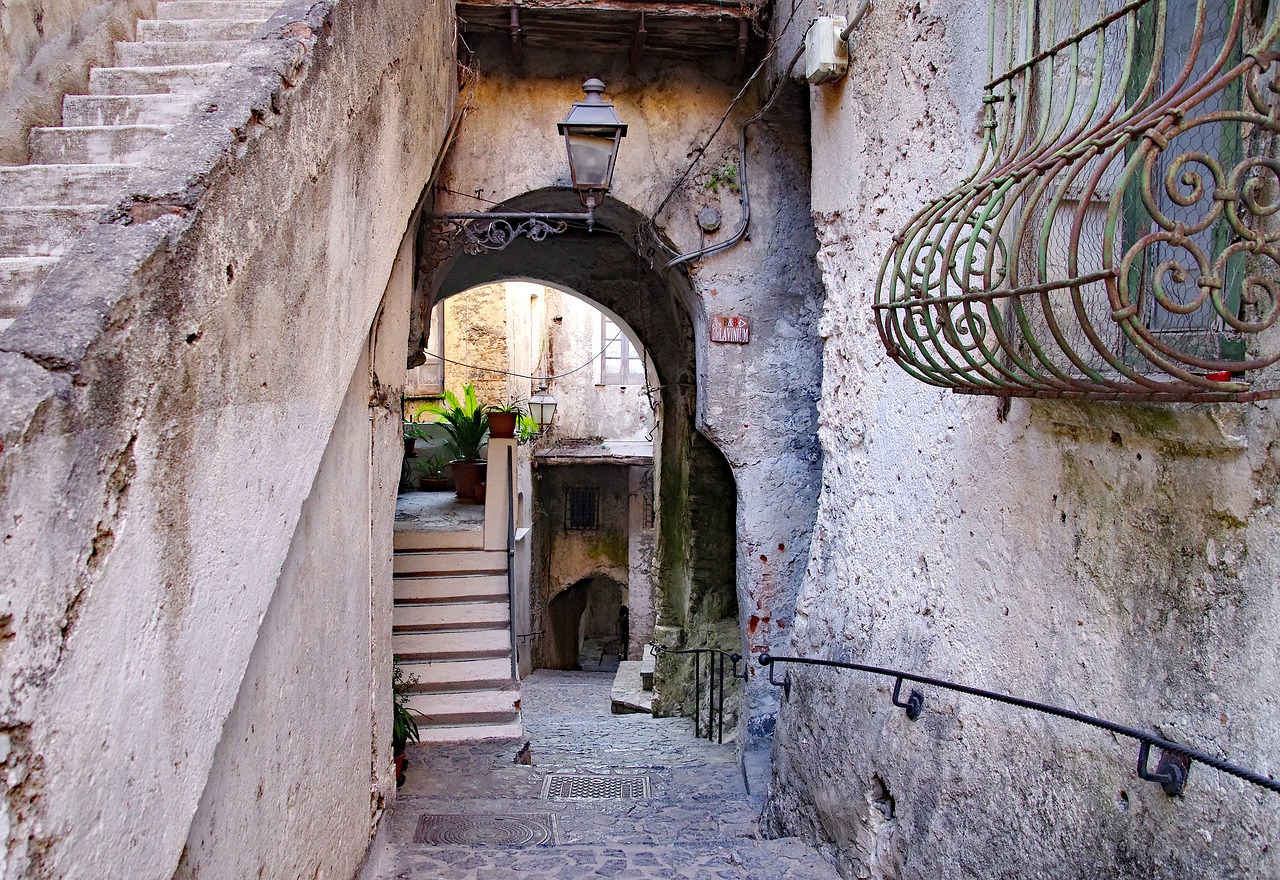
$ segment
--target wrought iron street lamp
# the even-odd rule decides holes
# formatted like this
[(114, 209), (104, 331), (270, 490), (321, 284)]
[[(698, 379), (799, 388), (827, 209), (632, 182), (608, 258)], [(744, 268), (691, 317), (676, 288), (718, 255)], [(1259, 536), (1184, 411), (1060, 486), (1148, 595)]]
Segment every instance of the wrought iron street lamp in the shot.
[(583, 84), (584, 100), (574, 103), (566, 118), (558, 126), (559, 133), (564, 136), (569, 160), (572, 184), (591, 218), (588, 225), (593, 225), (594, 210), (610, 187), (621, 138), (627, 134), (627, 125), (621, 121), (614, 109), (614, 105), (603, 98), (605, 86), (601, 80), (592, 77)]
[(550, 426), (557, 404), (555, 398), (547, 392), (547, 386), (543, 385), (539, 389), (537, 393), (531, 396), (528, 402), (528, 407), (531, 417), (538, 423), (540, 433), (545, 433)]
[(621, 137), (626, 135), (627, 125), (619, 119), (612, 104), (603, 99), (605, 84), (593, 77), (584, 83), (585, 98), (573, 104), (568, 114), (557, 128), (564, 137), (569, 161), (572, 185), (586, 209), (586, 213), (486, 212), (430, 214), (434, 239), (427, 262), (432, 269), (442, 263), (453, 250), (455, 240), (461, 236), (464, 253), (475, 255), (491, 250), (503, 250), (519, 236), (542, 242), (548, 235), (566, 232), (571, 221), (585, 222), (589, 231), (594, 228), (594, 212), (610, 188)]

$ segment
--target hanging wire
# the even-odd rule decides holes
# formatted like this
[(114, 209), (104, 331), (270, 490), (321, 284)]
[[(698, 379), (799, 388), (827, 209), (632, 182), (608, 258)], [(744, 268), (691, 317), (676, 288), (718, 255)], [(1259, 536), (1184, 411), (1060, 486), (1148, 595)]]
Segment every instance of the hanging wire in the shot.
[(429, 351), (422, 352), (424, 355), (442, 362), (452, 364), (470, 369), (537, 381), (549, 381), (562, 378), (571, 375), (584, 369), (603, 356), (608, 347), (623, 336), (624, 332), (620, 331), (607, 341), (602, 349), (586, 362), (571, 370), (561, 373), (550, 375), (530, 375), (522, 374), (511, 371), (471, 364), (451, 359)]
[(743, 98), (759, 76), (765, 69), (777, 50), (779, 43), (790, 27), (803, 4), (797, 4), (793, 9), (764, 56), (751, 75), (731, 101), (710, 134), (701, 145), (693, 150), (690, 163), (677, 179), (650, 218), (656, 220), (697, 165), (701, 160), (739, 102)]

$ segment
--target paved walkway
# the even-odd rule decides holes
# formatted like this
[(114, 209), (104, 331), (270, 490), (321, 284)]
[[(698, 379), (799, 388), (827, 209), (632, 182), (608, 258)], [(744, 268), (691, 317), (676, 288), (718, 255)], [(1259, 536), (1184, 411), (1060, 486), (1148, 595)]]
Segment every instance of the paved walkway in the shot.
[[(694, 739), (689, 720), (610, 714), (611, 674), (538, 671), (523, 683), (525, 728), (531, 744), (532, 766), (514, 763), (520, 742), (504, 741), (411, 747), (408, 779), (390, 816), (391, 844), (381, 858), (379, 880), (561, 880), (584, 878), (715, 880), (839, 880), (834, 868), (815, 850), (796, 840), (764, 840), (757, 835), (757, 807), (746, 791), (734, 748)], [(640, 786), (647, 775), (651, 793), (648, 799), (565, 801), (542, 797), (550, 773), (613, 777), (619, 785)], [(501, 839), (520, 839), (522, 845), (494, 844)], [(444, 839), (445, 845), (414, 841)]]

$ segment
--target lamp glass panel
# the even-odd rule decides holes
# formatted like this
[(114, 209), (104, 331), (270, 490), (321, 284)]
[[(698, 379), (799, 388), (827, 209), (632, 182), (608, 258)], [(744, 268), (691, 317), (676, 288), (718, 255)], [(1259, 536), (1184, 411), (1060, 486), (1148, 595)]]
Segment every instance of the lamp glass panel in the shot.
[(607, 189), (609, 184), (611, 162), (615, 141), (614, 137), (604, 137), (582, 134), (568, 133), (566, 137), (574, 179), (574, 185), (578, 188)]

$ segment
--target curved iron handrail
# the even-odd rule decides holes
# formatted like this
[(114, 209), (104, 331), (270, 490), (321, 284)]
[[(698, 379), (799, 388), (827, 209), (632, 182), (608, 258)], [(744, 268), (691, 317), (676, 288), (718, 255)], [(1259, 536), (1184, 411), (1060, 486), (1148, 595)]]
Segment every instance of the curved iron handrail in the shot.
[[(769, 668), (769, 681), (789, 696), (791, 683), (789, 671), (780, 682), (774, 675), (774, 664), (787, 663), (861, 671), (896, 679), (892, 703), (904, 709), (908, 718), (914, 721), (922, 714), (925, 696), (914, 688), (906, 702), (899, 699), (902, 682), (908, 681), (966, 694), (1075, 721), (1136, 740), (1140, 743), (1137, 770), (1139, 778), (1160, 784), (1167, 794), (1173, 796), (1182, 794), (1192, 762), (1198, 762), (1271, 791), (1280, 793), (1280, 781), (1254, 772), (1190, 747), (1139, 729), (1050, 704), (1009, 695), (891, 668), (855, 663), (796, 657), (776, 657), (766, 653), (759, 656), (759, 664)], [(1155, 771), (1148, 769), (1149, 751), (1154, 746), (1162, 752)]]

